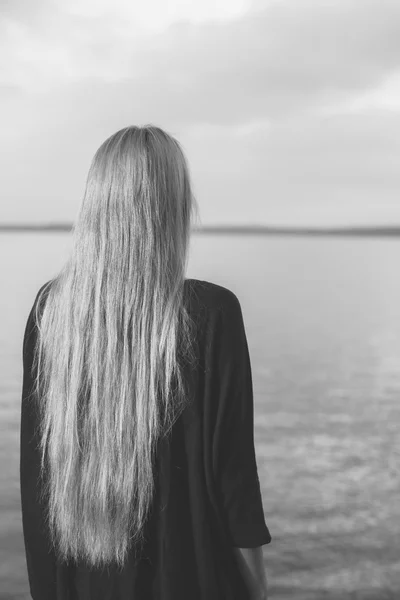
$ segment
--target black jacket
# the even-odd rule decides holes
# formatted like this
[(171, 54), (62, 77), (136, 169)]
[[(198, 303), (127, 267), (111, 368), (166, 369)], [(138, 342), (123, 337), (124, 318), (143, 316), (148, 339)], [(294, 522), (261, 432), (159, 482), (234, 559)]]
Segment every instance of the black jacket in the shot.
[(39, 456), (36, 433), (38, 422), (32, 390), (33, 376), (31, 372), (36, 331), (34, 313), (37, 295), (27, 321), (23, 345), (23, 385), (21, 411), (20, 477), (23, 530), (30, 589), (33, 600), (244, 600), (249, 597), (231, 547), (256, 547), (270, 543), (272, 538), (265, 522), (254, 445), (254, 422), (252, 376), (249, 353), (240, 303), (236, 295), (227, 288), (203, 280), (187, 279), (185, 283), (185, 297), (197, 330), (196, 349), (198, 360), (196, 366), (187, 370), (192, 392), (192, 401), (173, 426), (170, 437), (162, 440), (157, 461), (157, 486), (154, 508), (146, 530), (147, 543), (141, 560), (136, 565), (132, 557), (121, 574), (112, 568), (102, 572), (82, 565), (68, 566), (59, 561), (50, 547), (44, 516), (44, 507), (39, 501)]

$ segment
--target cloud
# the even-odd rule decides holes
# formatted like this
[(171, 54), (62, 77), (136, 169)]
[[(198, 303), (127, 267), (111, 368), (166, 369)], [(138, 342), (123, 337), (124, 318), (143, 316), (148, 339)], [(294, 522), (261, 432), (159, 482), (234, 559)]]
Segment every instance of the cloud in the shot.
[[(213, 197), (214, 201), (225, 203), (227, 215), (229, 202), (235, 196), (249, 212), (252, 206), (257, 206), (257, 217), (266, 221), (271, 212), (284, 214), (304, 207), (307, 219), (317, 209), (324, 211), (327, 207), (345, 215), (347, 210), (358, 211), (360, 220), (369, 207), (397, 206), (397, 214), (400, 218), (400, 208), (398, 198), (400, 186), (400, 113), (390, 114), (385, 111), (371, 110), (355, 115), (341, 114), (316, 118), (311, 116), (298, 120), (286, 121), (238, 135), (220, 128), (203, 136), (187, 136), (187, 147), (195, 164), (207, 165), (207, 177), (199, 177), (201, 197)], [(207, 151), (210, 157), (207, 162)]]
[(213, 218), (267, 222), (273, 214), (301, 215), (350, 211), (363, 215), (367, 208), (398, 205), (400, 140), (400, 111), (396, 110), (396, 95), (400, 95), (400, 87), (391, 86), (390, 110), (379, 110), (380, 100), (388, 91), (383, 85), (400, 69), (400, 3), (396, 0), (339, 0), (329, 3), (301, 0), (254, 3), (244, 15), (234, 18), (193, 22), (187, 19), (174, 22), (155, 35), (135, 25), (134, 15), (126, 11), (106, 16), (61, 12), (65, 4), (12, 2), (5, 5), (0, 57), (3, 63), (0, 97), (0, 126), (5, 144), (0, 150), (2, 185), (10, 200), (10, 212), (21, 198), (29, 198), (23, 210), (34, 218), (42, 209), (44, 217), (62, 211), (62, 218), (72, 218), (82, 194), (86, 172), (95, 150), (110, 133), (129, 124), (153, 123), (164, 127), (179, 138), (187, 152), (205, 223)]
[(181, 19), (156, 35), (143, 32), (135, 24), (135, 11), (89, 17), (61, 12), (62, 3), (40, 11), (41, 18), (33, 19), (31, 28), (22, 21), (6, 27), (9, 52), (3, 48), (5, 83), (23, 85), (24, 76), (32, 88), (47, 90), (69, 83), (76, 85), (90, 78), (107, 83), (120, 82), (120, 90), (131, 95), (134, 108), (142, 112), (139, 105), (146, 105), (149, 112), (157, 112), (161, 97), (168, 105), (168, 113), (183, 122), (244, 123), (247, 118), (277, 118), (309, 111), (332, 101), (340, 101), (379, 84), (387, 74), (400, 66), (400, 3), (396, 0), (338, 0), (334, 4), (305, 0), (284, 0), (254, 7), (240, 18), (197, 23)]

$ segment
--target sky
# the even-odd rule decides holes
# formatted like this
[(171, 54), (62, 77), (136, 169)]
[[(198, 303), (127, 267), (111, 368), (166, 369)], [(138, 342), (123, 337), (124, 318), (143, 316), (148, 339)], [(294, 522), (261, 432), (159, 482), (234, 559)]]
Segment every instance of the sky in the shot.
[(95, 151), (108, 136), (127, 125), (154, 124), (178, 138), (188, 159), (193, 188), (200, 210), (201, 224), (330, 225), (400, 225), (400, 0), (76, 0), (0, 0), (0, 223), (74, 222), (83, 196), (87, 173)]

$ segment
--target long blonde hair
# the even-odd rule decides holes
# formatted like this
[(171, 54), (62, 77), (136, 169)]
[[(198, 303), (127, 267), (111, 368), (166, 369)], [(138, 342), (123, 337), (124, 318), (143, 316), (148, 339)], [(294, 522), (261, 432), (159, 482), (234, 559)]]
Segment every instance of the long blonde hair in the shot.
[(158, 127), (147, 125), (142, 127), (130, 126), (113, 133), (97, 150), (90, 166), (83, 201), (73, 228), (72, 251), (63, 268), (38, 297), (35, 314), (38, 331), (33, 367), (36, 371), (34, 391), (39, 406), (42, 496), (46, 501), (46, 518), (52, 546), (63, 561), (80, 560), (97, 568), (113, 563), (122, 568), (130, 548), (142, 550), (144, 525), (149, 515), (155, 490), (154, 462), (158, 440), (171, 432), (172, 426), (190, 400), (182, 368), (184, 359), (192, 364), (195, 359), (193, 347), (194, 324), (185, 306), (184, 289), (192, 215), (198, 215), (198, 206), (192, 193), (188, 166), (182, 148), (175, 138)]

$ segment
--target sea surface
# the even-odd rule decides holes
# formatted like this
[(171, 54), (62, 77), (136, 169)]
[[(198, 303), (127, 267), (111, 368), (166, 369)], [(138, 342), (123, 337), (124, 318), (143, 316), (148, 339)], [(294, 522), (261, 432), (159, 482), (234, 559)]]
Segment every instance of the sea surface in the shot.
[[(205, 234), (193, 233), (187, 277), (203, 279), (228, 287), (240, 298), (252, 364), (255, 411), (255, 446), (266, 521), (274, 541), (263, 549), (271, 600), (400, 600), (400, 238), (359, 238)], [(22, 382), (22, 341), (26, 320), (38, 289), (55, 275), (65, 261), (71, 242), (70, 232), (1, 233), (0, 238), (1, 307), (0, 321), (0, 600), (29, 599), (20, 510), (19, 471), (19, 435)]]

